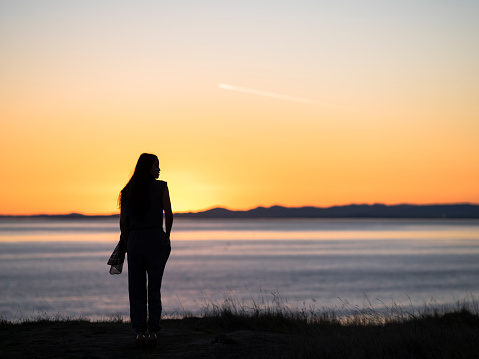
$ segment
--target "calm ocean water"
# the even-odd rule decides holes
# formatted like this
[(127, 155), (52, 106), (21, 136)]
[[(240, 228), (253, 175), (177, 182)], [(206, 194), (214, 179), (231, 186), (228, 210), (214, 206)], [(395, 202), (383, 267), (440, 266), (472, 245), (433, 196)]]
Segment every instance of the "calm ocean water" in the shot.
[[(394, 304), (409, 309), (423, 307), (425, 303), (432, 305), (453, 305), (459, 300), (479, 298), (479, 220), (306, 219), (198, 220), (175, 219), (171, 256), (166, 268), (162, 292), (165, 315), (180, 316), (186, 312), (199, 313), (209, 302), (221, 305), (228, 296), (245, 305), (271, 303), (280, 298), (290, 306), (324, 308), (340, 312), (372, 306), (379, 311)], [(112, 219), (67, 221), (32, 219), (0, 219), (0, 317), (11, 320), (46, 315), (57, 315), (100, 319), (120, 314), (128, 318), (127, 265), (121, 275), (112, 276), (106, 263), (119, 237), (118, 222)]]

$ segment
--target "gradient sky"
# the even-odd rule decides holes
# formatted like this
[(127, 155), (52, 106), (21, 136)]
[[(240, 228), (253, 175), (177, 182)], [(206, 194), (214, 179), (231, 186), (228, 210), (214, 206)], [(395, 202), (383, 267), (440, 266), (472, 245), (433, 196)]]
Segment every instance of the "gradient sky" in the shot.
[(159, 155), (162, 179), (168, 181), (174, 211), (199, 210), (215, 206), (241, 209), (278, 204), (288, 206), (326, 206), (356, 203), (479, 203), (479, 4), (476, 0), (328, 1), (222, 1), (44, 1), (0, 0), (0, 214), (70, 213), (105, 214), (117, 212), (116, 200), (142, 151)]

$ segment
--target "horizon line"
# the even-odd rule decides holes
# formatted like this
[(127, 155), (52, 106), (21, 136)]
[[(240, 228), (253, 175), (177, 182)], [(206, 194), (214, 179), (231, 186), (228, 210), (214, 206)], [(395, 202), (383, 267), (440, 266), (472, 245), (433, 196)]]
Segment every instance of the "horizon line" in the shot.
[[(430, 203), (419, 204), (413, 203), (404, 203), (388, 204), (376, 202), (374, 203), (352, 203), (340, 205), (322, 206), (309, 205), (297, 206), (287, 206), (278, 204), (267, 206), (260, 205), (246, 209), (231, 209), (221, 205), (209, 207), (199, 210), (194, 210), (177, 212), (173, 212), (173, 214), (194, 214), (201, 213), (217, 209), (222, 209), (233, 212), (246, 212), (260, 208), (265, 208), (267, 209), (275, 207), (280, 207), (289, 209), (310, 208), (318, 208), (327, 209), (337, 207), (360, 206), (384, 206), (388, 207), (401, 206), (445, 206), (464, 205), (479, 206), (479, 203), (467, 202)], [(108, 217), (120, 215), (120, 212), (99, 214), (89, 214), (78, 212), (70, 212), (68, 213), (47, 213), (25, 214), (0, 214), (0, 217), (26, 217), (49, 216), (71, 216), (75, 215), (87, 217)]]

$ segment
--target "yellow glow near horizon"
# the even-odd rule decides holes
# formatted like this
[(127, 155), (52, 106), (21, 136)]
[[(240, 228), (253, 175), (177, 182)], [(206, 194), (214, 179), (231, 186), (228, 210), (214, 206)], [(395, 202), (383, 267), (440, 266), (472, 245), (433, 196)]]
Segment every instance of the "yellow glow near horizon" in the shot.
[(254, 3), (232, 4), (216, 1), (201, 6), (191, 1), (188, 6), (145, 1), (130, 4), (107, 1), (98, 4), (79, 2), (4, 1), (0, 6), (0, 76), (0, 214), (70, 213), (105, 214), (118, 212), (116, 200), (142, 152), (156, 153), (160, 159), (161, 179), (168, 181), (174, 211), (195, 211), (218, 206), (243, 210), (261, 205), (326, 206), (356, 203), (479, 203), (479, 73), (476, 68), (479, 61), (479, 7), (465, 0), (454, 3), (407, 2), (381, 4), (347, 0), (348, 6), (308, 2)]

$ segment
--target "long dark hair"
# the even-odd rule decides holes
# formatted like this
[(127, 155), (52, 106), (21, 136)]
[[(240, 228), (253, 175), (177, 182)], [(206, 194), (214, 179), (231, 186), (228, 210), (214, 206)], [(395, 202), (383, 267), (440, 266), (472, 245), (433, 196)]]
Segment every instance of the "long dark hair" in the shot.
[(133, 174), (126, 186), (121, 190), (118, 201), (120, 207), (127, 204), (130, 208), (132, 212), (131, 215), (139, 220), (143, 220), (150, 206), (150, 191), (152, 183), (155, 179), (151, 173), (151, 168), (158, 159), (156, 155), (145, 153), (140, 155)]

